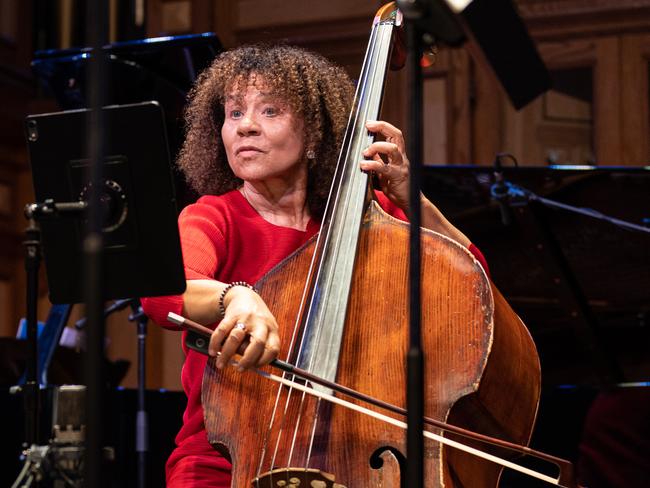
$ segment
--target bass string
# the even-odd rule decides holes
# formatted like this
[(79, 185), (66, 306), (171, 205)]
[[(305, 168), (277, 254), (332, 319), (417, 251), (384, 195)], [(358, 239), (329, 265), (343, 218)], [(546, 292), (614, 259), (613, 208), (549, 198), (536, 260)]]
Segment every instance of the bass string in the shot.
[[(291, 355), (301, 325), (301, 321), (310, 292), (310, 286), (305, 286), (299, 307), (299, 312), (294, 323), (287, 353), (285, 360), (289, 364)], [(293, 390), (292, 386), (288, 388), (285, 404), (279, 421), (280, 426), (275, 443), (268, 471), (273, 470), (283, 435), (286, 418), (290, 403)], [(269, 444), (273, 443), (271, 437), (278, 412), (278, 408), (282, 394), (283, 386), (279, 384), (277, 392), (275, 404), (267, 428), (267, 435), (264, 442), (262, 452), (267, 452)], [(307, 283), (317, 270), (320, 271), (320, 265), (317, 252), (315, 252), (311, 260), (308, 276)], [(264, 456), (260, 456), (257, 472), (258, 479), (264, 468)], [(319, 244), (323, 236), (320, 233), (315, 244), (315, 249), (319, 249)], [(283, 372), (282, 377), (286, 379), (287, 377), (295, 378), (295, 376)], [(302, 349), (302, 342), (298, 354), (298, 358)]]
[[(263, 452), (267, 452), (269, 444), (273, 443), (272, 437), (273, 427), (277, 420), (280, 425), (277, 436), (274, 443), (273, 452), (268, 470), (269, 471), (274, 469), (278, 453), (280, 449), (285, 427), (288, 423), (287, 415), (293, 393), (293, 387), (288, 387), (279, 385), (277, 391), (275, 405), (267, 427), (267, 432), (268, 436), (265, 440), (263, 448)], [(310, 293), (312, 287), (306, 286), (302, 295), (298, 313), (292, 331), (292, 333), (285, 361), (290, 363), (291, 351), (292, 351), (302, 323), (301, 317), (303, 316)], [(322, 266), (317, 251), (312, 257), (308, 274), (308, 284), (311, 277), (320, 273)], [(280, 415), (278, 412), (278, 407), (282, 394), (283, 388), (288, 390), (286, 394), (286, 399)], [(258, 467), (258, 478), (263, 469), (264, 457), (261, 455)], [(303, 342), (302, 340), (298, 348), (297, 359), (301, 357), (303, 350)], [(305, 397), (303, 392), (300, 402), (299, 415), (301, 415)], [(319, 234), (314, 248), (318, 249), (321, 240), (324, 235)], [(289, 377), (294, 378), (296, 377), (287, 373), (283, 373), (282, 377), (285, 379)], [(290, 436), (294, 440), (298, 430), (294, 429), (294, 434)], [(275, 420), (279, 414), (281, 418)]]
[[(306, 394), (302, 393), (299, 403), (296, 421), (291, 423), (287, 417), (293, 393), (293, 388), (289, 386), (286, 396), (282, 413), (278, 413), (278, 408), (282, 394), (282, 389), (287, 387), (279, 386), (272, 414), (267, 427), (267, 433), (262, 452), (267, 453), (269, 445), (273, 443), (272, 435), (274, 423), (279, 422), (279, 429), (274, 443), (273, 452), (268, 470), (274, 470), (276, 459), (285, 435), (284, 428), (293, 425), (293, 433), (285, 438), (291, 438), (291, 445), (289, 449), (288, 462), (292, 459), (302, 420)], [(377, 23), (372, 28), (368, 49), (364, 63), (362, 82), (358, 83), (354, 101), (363, 98), (370, 76), (369, 71), (375, 68), (368, 60), (372, 60), (376, 55)], [(301, 325), (307, 322), (300, 319), (304, 316), (305, 308), (314, 286), (306, 286), (302, 296), (296, 321), (294, 324), (287, 356), (287, 362), (291, 354)], [(315, 283), (310, 278), (319, 276), (322, 270), (323, 264), (321, 259), (322, 255), (318, 250), (322, 244), (320, 239), (326, 239), (325, 245), (331, 237), (330, 232), (319, 234), (315, 247), (316, 251), (312, 257), (307, 283)], [(312, 424), (307, 426), (311, 432), (306, 455), (302, 467), (308, 469), (310, 461), (316, 432), (320, 402), (318, 399), (315, 408), (315, 414), (311, 420)], [(360, 113), (367, 105), (355, 103), (356, 112), (354, 117), (350, 117), (351, 129), (347, 134), (354, 134), (361, 120)], [(341, 198), (332, 198), (335, 190), (340, 190), (340, 185), (333, 187), (326, 206), (338, 206)], [(299, 360), (304, 351), (304, 336), (303, 336), (296, 356)], [(265, 454), (260, 459), (257, 470), (258, 478), (263, 470)], [(355, 164), (347, 158), (341, 158), (338, 164), (344, 163)], [(315, 357), (311, 356), (309, 363), (309, 369), (314, 365)], [(288, 378), (287, 373), (283, 373), (283, 377)]]
[[(371, 90), (369, 95), (365, 92), (369, 90), (369, 83), (375, 79), (377, 71), (377, 63), (373, 62), (377, 57), (382, 55), (381, 50), (382, 41), (386, 40), (386, 31), (380, 35), (376, 23), (372, 29), (367, 53), (362, 72), (361, 80), (358, 84), (355, 99), (362, 100), (373, 95)], [(313, 424), (304, 426), (311, 431), (311, 433), (306, 456), (302, 468), (309, 468), (319, 416), (321, 402), (318, 398), (314, 411), (314, 415), (308, 418)], [(350, 118), (351, 126), (350, 134), (356, 134), (360, 123), (365, 126), (369, 103), (355, 103), (356, 111), (355, 116)], [(300, 426), (300, 420), (302, 416), (302, 407), (304, 403), (305, 393), (303, 393), (299, 415), (299, 421), (294, 424), (294, 441), (297, 437)], [(328, 233), (327, 239), (335, 241), (327, 243), (337, 249), (342, 246), (338, 235), (333, 237)], [(349, 206), (350, 198), (336, 198), (333, 204)], [(340, 160), (345, 164), (354, 165), (359, 163), (353, 158), (347, 157)], [(312, 368), (317, 358), (313, 355), (309, 359), (308, 370)], [(297, 357), (302, 356), (304, 343), (301, 343)], [(318, 274), (322, 269), (322, 263), (319, 261)], [(289, 460), (293, 455), (293, 443), (292, 445)], [(392, 35), (392, 30), (388, 32), (388, 36)], [(376, 37), (380, 38), (379, 43)], [(354, 143), (350, 146), (354, 148)], [(376, 96), (381, 96), (375, 93)]]
[[(260, 454), (259, 461), (256, 473), (256, 480), (257, 478), (256, 486), (259, 487), (259, 479), (262, 473), (264, 460), (267, 452), (269, 439), (272, 434), (272, 428), (273, 424), (272, 420), (268, 424), (262, 451)], [(271, 417), (273, 420), (279, 405), (282, 389), (282, 385), (279, 385), (277, 392)], [(275, 457), (275, 451), (271, 463), (271, 470)], [(286, 374), (283, 373), (282, 377), (287, 378)]]

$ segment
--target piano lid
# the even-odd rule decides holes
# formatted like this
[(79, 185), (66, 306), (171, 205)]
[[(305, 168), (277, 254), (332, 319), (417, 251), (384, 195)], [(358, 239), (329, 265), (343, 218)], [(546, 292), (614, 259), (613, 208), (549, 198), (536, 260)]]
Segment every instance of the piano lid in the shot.
[[(114, 43), (103, 47), (109, 55), (110, 64), (107, 100), (107, 104), (135, 103), (155, 99), (165, 106), (167, 97), (173, 99), (180, 98), (182, 102), (198, 74), (211, 63), (215, 56), (223, 50), (221, 43), (214, 33), (172, 36)], [(37, 51), (32, 62), (32, 69), (47, 91), (54, 95), (61, 108), (67, 109), (87, 108), (85, 96), (86, 80), (86, 66), (91, 53), (91, 48), (76, 48), (73, 49)], [(173, 105), (179, 103), (175, 99)]]
[[(122, 105), (154, 100), (160, 104), (164, 112), (170, 153), (174, 161), (181, 145), (183, 113), (188, 93), (199, 73), (208, 66), (223, 49), (220, 41), (214, 33), (163, 37), (116, 43), (104, 47), (109, 54), (107, 93), (105, 95), (106, 105)], [(87, 108), (88, 104), (86, 99), (87, 83), (87, 65), (91, 52), (90, 48), (40, 51), (35, 53), (32, 69), (47, 93), (51, 94), (63, 110)], [(176, 192), (180, 208), (195, 200), (197, 196), (187, 185), (182, 177), (176, 172), (175, 177)]]

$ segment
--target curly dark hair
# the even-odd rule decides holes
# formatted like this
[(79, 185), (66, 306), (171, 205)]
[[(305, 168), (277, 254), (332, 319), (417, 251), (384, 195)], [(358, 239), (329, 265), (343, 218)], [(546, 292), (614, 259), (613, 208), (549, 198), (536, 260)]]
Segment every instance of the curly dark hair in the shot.
[(189, 104), (185, 111), (186, 135), (177, 163), (191, 187), (200, 194), (221, 194), (239, 187), (243, 181), (234, 175), (228, 163), (221, 137), (221, 128), (224, 122), (224, 104), (226, 96), (234, 90), (244, 89), (253, 77), (262, 80), (266, 88), (287, 103), (298, 117), (303, 119), (305, 147), (313, 150), (316, 157), (308, 160), (308, 175), (307, 202), (312, 216), (321, 218), (344, 134), (354, 91), (353, 83), (345, 71), (319, 55), (297, 47), (283, 46), (252, 45), (240, 47), (220, 54), (208, 69), (202, 72), (189, 96)]

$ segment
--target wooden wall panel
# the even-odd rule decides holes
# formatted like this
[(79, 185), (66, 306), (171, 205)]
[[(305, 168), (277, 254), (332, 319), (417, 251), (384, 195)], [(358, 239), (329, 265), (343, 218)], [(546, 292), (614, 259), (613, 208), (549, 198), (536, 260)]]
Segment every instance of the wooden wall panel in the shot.
[(503, 135), (505, 123), (504, 114), (507, 101), (502, 89), (495, 81), (490, 73), (485, 70), (474, 67), (473, 72), (473, 98), (471, 119), (472, 127), (472, 151), (470, 160), (476, 164), (485, 165), (491, 165), (496, 154), (503, 151)]
[(572, 39), (647, 31), (650, 15), (650, 0), (516, 0), (520, 14), (524, 18), (529, 29), (537, 41), (550, 40)]
[(622, 120), (621, 105), (622, 81), (620, 75), (620, 36), (608, 36), (598, 39), (594, 55), (594, 145), (598, 164), (624, 164), (625, 159), (622, 149)]
[[(500, 98), (502, 106), (498, 111), (499, 117), (495, 118), (501, 122), (501, 135), (496, 137), (498, 152), (507, 152), (513, 154), (522, 165), (543, 165), (549, 162), (585, 164), (593, 159), (592, 137), (593, 129), (590, 120), (581, 121), (579, 117), (559, 116), (551, 111), (553, 100), (563, 99), (570, 103), (572, 99), (556, 91), (550, 91), (536, 99), (519, 111), (515, 110), (505, 95)], [(592, 73), (591, 79), (595, 79), (594, 68), (598, 63), (596, 53), (598, 42), (591, 39), (566, 40), (546, 41), (538, 44), (538, 49), (549, 70), (561, 70), (579, 67), (583, 67)], [(576, 106), (578, 102), (573, 102), (573, 109), (576, 110), (583, 105)], [(489, 155), (490, 165), (496, 154)], [(483, 117), (490, 120), (484, 113)]]
[(650, 125), (649, 121), (650, 113), (650, 102), (649, 98), (650, 88), (649, 76), (650, 66), (650, 34), (627, 35), (621, 39), (620, 51), (621, 63), (621, 113), (620, 124), (621, 128), (622, 160), (629, 164), (648, 165), (650, 161)]
[(422, 148), (423, 160), (424, 164), (445, 164), (449, 159), (448, 143), (449, 137), (447, 101), (448, 86), (448, 81), (446, 77), (428, 77), (424, 79), (423, 94), (423, 124), (425, 135)]
[[(3, 284), (3, 309), (0, 315), (0, 336), (14, 336), (20, 317), (25, 316), (25, 286), (22, 241), (26, 224), (22, 210), (31, 197), (31, 187), (28, 169), (26, 147), (23, 137), (22, 122), (24, 118), (30, 111), (35, 92), (29, 68), (32, 47), (31, 30), (31, 2), (11, 0), (0, 5), (0, 84), (0, 104), (2, 112), (0, 119), (0, 190), (2, 202), (0, 212), (0, 280)], [(46, 288), (41, 288), (42, 294)]]
[(248, 29), (239, 29), (235, 31), (237, 45), (249, 43), (264, 42), (280, 42), (303, 47), (318, 52), (346, 68), (352, 76), (357, 76), (360, 68), (367, 45), (372, 21), (372, 14), (362, 17), (352, 17), (329, 22), (307, 23), (277, 26), (270, 26)]
[(367, 19), (369, 26), (377, 9), (382, 2), (374, 0), (357, 0), (353, 2), (346, 0), (329, 0), (325, 2), (312, 2), (301, 0), (238, 0), (237, 4), (238, 12), (238, 29), (243, 30), (258, 29), (269, 26), (276, 27), (285, 25), (320, 24), (324, 27), (319, 30), (321, 34), (326, 32), (331, 24), (339, 20), (356, 17)]
[[(592, 137), (596, 164), (615, 164), (632, 165), (645, 164), (650, 156), (648, 144), (648, 66), (649, 56), (647, 34), (624, 33), (619, 35), (567, 38), (563, 35), (556, 39), (549, 38), (538, 43), (538, 49), (550, 70), (580, 67), (590, 67), (593, 73), (593, 134), (581, 136), (577, 133), (585, 130), (577, 124), (573, 128), (568, 126), (565, 133), (558, 132), (558, 136), (569, 137), (572, 130), (576, 135), (576, 140)], [(546, 158), (540, 147), (544, 144), (544, 137), (553, 136), (546, 127), (540, 132), (530, 131), (520, 124), (539, 124), (540, 120), (527, 114), (536, 111), (541, 115), (538, 100), (516, 114), (490, 75), (475, 67), (474, 79), (475, 101), (472, 119), (474, 130), (472, 142), (474, 161), (480, 163), (492, 158), (496, 150), (507, 150), (516, 152), (519, 158), (534, 164), (544, 164)], [(503, 125), (506, 119), (512, 120), (508, 125)], [(577, 163), (586, 162), (583, 156)]]

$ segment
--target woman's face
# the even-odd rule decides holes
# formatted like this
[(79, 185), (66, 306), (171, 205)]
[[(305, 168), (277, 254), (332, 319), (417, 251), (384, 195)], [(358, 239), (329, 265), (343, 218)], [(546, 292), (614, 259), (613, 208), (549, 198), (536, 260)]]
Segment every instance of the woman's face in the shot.
[(230, 93), (225, 99), (225, 117), (221, 132), (229, 164), (236, 176), (246, 181), (252, 182), (269, 181), (278, 178), (289, 181), (306, 173), (306, 162), (304, 158), (304, 125), (302, 119), (296, 116), (288, 105), (267, 91), (259, 79), (254, 83), (249, 83), (244, 92), (238, 91)]

